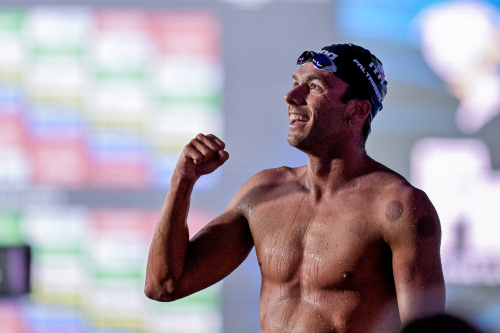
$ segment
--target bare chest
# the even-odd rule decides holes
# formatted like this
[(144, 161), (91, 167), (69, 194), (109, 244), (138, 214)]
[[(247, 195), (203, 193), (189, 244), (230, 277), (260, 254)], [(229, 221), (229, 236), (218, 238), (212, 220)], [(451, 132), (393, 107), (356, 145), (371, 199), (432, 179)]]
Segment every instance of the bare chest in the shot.
[(253, 210), (250, 222), (263, 281), (287, 284), (321, 290), (344, 288), (352, 288), (359, 281), (366, 280), (366, 275), (381, 271), (381, 262), (386, 260), (385, 246), (382, 240), (380, 231), (375, 218), (371, 218), (369, 208), (355, 198), (340, 198), (315, 204), (298, 196), (287, 201), (265, 203)]

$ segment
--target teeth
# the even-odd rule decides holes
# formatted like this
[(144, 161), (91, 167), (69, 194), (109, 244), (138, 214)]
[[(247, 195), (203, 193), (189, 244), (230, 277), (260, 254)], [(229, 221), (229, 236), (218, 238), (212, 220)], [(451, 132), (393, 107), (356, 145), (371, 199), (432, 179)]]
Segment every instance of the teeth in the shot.
[(290, 121), (307, 121), (308, 119), (308, 118), (301, 115), (294, 114), (290, 114), (289, 117)]

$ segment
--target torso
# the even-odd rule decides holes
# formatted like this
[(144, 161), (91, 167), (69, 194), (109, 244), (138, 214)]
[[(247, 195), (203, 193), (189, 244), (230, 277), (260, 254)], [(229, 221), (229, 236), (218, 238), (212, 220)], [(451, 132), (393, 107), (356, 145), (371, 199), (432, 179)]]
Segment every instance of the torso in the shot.
[[(260, 311), (262, 332), (276, 333), (283, 332), (307, 333), (340, 332), (370, 332), (376, 327), (375, 323), (386, 325), (399, 325), (395, 288), (392, 275), (391, 250), (384, 240), (387, 224), (384, 214), (379, 214), (379, 207), (387, 205), (386, 200), (390, 200), (385, 186), (373, 183), (373, 179), (367, 178), (357, 183), (355, 187), (348, 187), (318, 200), (313, 198), (310, 192), (304, 185), (305, 168), (292, 169), (283, 168), (266, 171), (273, 182), (265, 181), (246, 198), (247, 217), (254, 241), (262, 276)], [(385, 175), (389, 179), (398, 178), (393, 175)]]

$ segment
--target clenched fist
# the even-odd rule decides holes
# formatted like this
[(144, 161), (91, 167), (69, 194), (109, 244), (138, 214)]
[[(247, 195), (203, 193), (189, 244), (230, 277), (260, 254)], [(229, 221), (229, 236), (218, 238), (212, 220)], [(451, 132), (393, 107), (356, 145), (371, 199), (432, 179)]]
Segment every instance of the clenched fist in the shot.
[(224, 149), (226, 144), (214, 135), (210, 134), (206, 135), (198, 134), (195, 138), (191, 140), (189, 144), (185, 146), (177, 163), (175, 171), (182, 179), (197, 180), (200, 176), (211, 173), (228, 160), (229, 154)]

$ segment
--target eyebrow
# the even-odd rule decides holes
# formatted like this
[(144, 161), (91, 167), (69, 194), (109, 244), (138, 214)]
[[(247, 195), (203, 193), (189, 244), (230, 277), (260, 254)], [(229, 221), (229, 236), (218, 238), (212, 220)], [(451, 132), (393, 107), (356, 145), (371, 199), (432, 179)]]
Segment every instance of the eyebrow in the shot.
[[(326, 82), (325, 78), (318, 74), (310, 74), (306, 76), (305, 79), (306, 82), (310, 82), (314, 80), (319, 80), (326, 84), (327, 84), (327, 80)], [(297, 80), (298, 82), (298, 77), (294, 74), (292, 75), (292, 79)]]

